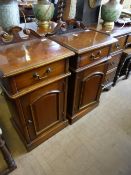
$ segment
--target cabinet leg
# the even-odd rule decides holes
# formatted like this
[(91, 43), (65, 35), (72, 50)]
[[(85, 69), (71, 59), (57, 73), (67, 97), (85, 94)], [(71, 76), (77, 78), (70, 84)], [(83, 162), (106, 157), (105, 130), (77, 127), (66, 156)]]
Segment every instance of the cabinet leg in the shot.
[(125, 59), (123, 60), (122, 60), (118, 69), (116, 73), (116, 75), (114, 79), (112, 87), (113, 86), (115, 86), (117, 82), (117, 81), (119, 78), (121, 74), (122, 69), (125, 63)]
[(118, 78), (119, 80), (119, 75), (116, 75), (113, 82), (112, 86), (115, 86), (117, 82)]
[(126, 74), (125, 79), (128, 79), (131, 67), (131, 59), (130, 59), (127, 66)]
[(5, 142), (0, 134), (0, 149), (5, 160), (7, 164), (8, 168), (1, 173), (0, 172), (1, 175), (5, 175), (12, 171), (16, 168), (16, 165), (14, 159), (13, 159), (11, 154), (5, 143)]
[(130, 71), (129, 69), (126, 75), (125, 79), (128, 79)]

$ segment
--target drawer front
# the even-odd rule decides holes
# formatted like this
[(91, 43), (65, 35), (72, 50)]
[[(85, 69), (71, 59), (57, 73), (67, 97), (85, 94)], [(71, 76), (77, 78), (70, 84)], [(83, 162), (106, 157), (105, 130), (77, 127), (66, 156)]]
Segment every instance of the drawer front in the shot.
[(111, 72), (106, 74), (105, 81), (104, 82), (104, 86), (106, 86), (111, 83), (113, 82), (116, 72), (116, 68), (115, 70)]
[(47, 81), (50, 78), (52, 78), (59, 75), (66, 73), (66, 62), (65, 60), (61, 60), (61, 61), (49, 64), (45, 66), (40, 67), (35, 69), (33, 69), (30, 71), (20, 74), (15, 77), (14, 76), (14, 80), (16, 87), (17, 90), (24, 89), (22, 88), (28, 87), (32, 85), (43, 81)]
[(103, 48), (94, 50), (90, 52), (83, 54), (80, 56), (78, 66), (81, 67), (85, 66), (86, 65), (94, 62), (99, 60), (104, 57), (108, 56), (109, 52), (109, 47), (105, 47)]
[(131, 44), (131, 35), (129, 35), (127, 39), (127, 41), (126, 45), (127, 45)]
[(108, 66), (108, 71), (117, 67), (118, 67), (119, 62), (121, 57), (121, 53), (120, 54), (114, 55), (113, 55), (109, 61)]
[(113, 44), (112, 45), (111, 52), (115, 52), (121, 50), (122, 48), (123, 50), (125, 46), (126, 38), (128, 36), (124, 36), (116, 38), (118, 39), (118, 42)]

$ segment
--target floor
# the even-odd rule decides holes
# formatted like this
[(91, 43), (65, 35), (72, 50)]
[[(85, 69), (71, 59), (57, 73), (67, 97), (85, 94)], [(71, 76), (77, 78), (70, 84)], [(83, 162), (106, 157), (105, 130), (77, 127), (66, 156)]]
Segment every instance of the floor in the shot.
[[(108, 92), (104, 92), (101, 97), (100, 101), (100, 105), (86, 116), (82, 118), (71, 126), (69, 126), (42, 144), (29, 153), (27, 153), (24, 147), (19, 138), (8, 119), (10, 116), (9, 112), (2, 97), (0, 97), (0, 122), (4, 130), (5, 136), (9, 146), (16, 161), (18, 168), (10, 174), (13, 175), (131, 175), (131, 77), (127, 80), (121, 81), (113, 88)], [(0, 156), (0, 168), (3, 168), (5, 165)]]

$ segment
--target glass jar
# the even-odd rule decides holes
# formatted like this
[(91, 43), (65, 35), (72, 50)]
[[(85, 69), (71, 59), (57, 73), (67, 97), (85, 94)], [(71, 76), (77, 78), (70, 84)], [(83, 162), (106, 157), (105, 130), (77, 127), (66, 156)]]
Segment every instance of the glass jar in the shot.
[(4, 30), (8, 31), (11, 27), (15, 26), (19, 26), (20, 22), (19, 9), (17, 0), (0, 0), (0, 25)]

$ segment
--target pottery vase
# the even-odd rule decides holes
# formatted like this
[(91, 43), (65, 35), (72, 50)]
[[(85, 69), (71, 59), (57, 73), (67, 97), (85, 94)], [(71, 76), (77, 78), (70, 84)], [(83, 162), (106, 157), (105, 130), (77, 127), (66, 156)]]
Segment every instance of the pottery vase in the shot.
[(48, 27), (49, 23), (49, 21), (53, 18), (54, 10), (54, 4), (47, 0), (37, 0), (39, 1), (35, 4), (33, 4), (33, 10), (36, 20), (37, 18), (38, 24), (39, 26)]
[(19, 26), (20, 22), (19, 9), (17, 0), (0, 0), (0, 25), (3, 29), (7, 31), (11, 28), (15, 26)]
[(102, 5), (101, 10), (101, 17), (104, 21), (104, 25), (112, 25), (110, 26), (114, 27), (114, 23), (120, 16), (122, 9), (122, 5), (120, 4), (120, 0), (109, 0), (107, 3)]

